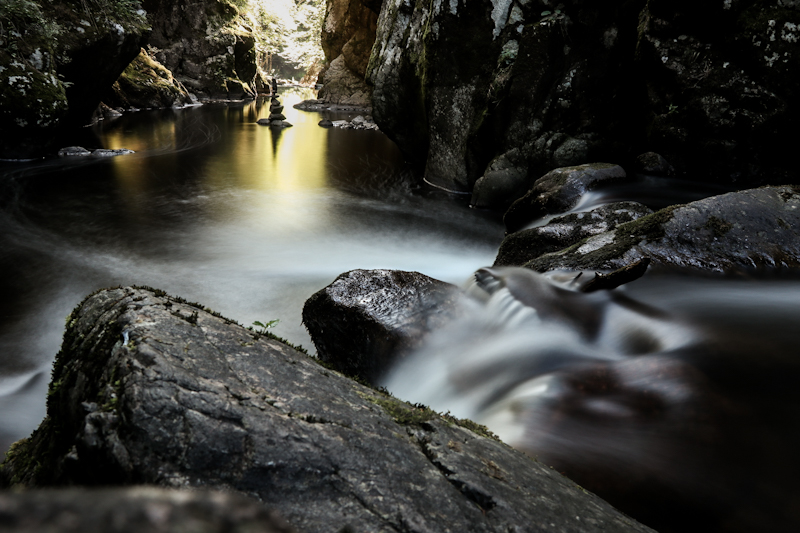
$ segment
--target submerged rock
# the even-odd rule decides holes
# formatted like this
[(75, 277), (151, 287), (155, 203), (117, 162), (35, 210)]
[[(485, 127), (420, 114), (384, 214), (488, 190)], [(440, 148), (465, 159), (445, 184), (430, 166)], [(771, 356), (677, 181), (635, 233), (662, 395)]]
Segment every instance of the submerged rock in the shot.
[(291, 533), (296, 531), (273, 513), (268, 512), (258, 501), (235, 494), (203, 490), (171, 490), (153, 487), (92, 489), (76, 488), (19, 492), (0, 492), (0, 514), (3, 518), (2, 532), (7, 533), (39, 533), (46, 532), (75, 533), (94, 532), (139, 533), (146, 531), (156, 533), (191, 531), (207, 533), (245, 533), (257, 531), (263, 533)]
[(561, 250), (588, 237), (610, 231), (620, 224), (632, 221), (654, 212), (644, 205), (634, 202), (618, 202), (604, 205), (586, 212), (574, 213), (553, 218), (545, 225), (516, 232), (506, 236), (500, 246), (493, 266), (520, 266), (544, 254)]
[(310, 334), (322, 361), (347, 375), (355, 376), (375, 385), (396, 360), (412, 349), (421, 345), (427, 335), (462, 313), (467, 303), (461, 290), (455, 286), (415, 272), (388, 270), (354, 270), (341, 275), (328, 286), (311, 296), (304, 305), (303, 322)]
[(101, 291), (89, 297), (68, 317), (63, 346), (56, 359), (48, 399), (48, 416), (31, 437), (12, 446), (1, 472), (6, 482), (20, 487), (71, 484), (108, 485), (143, 483), (174, 487), (214, 487), (255, 496), (304, 532), (414, 530), (441, 531), (577, 530), (582, 531), (649, 531), (549, 468), (495, 440), (477, 434), (422, 407), (410, 405), (347, 379), (277, 340), (262, 337), (200, 307), (149, 289), (121, 288)]
[(560, 251), (543, 255), (524, 265), (539, 271), (559, 269), (617, 269), (646, 257), (655, 263), (718, 272), (740, 269), (759, 268), (784, 268), (800, 266), (800, 236), (795, 229), (800, 227), (800, 194), (794, 187), (766, 187), (725, 194), (682, 205), (669, 207), (629, 223), (621, 224), (614, 230), (588, 238)]
[(627, 174), (621, 166), (604, 163), (594, 163), (556, 169), (539, 178), (525, 195), (514, 202), (505, 213), (504, 222), (508, 231), (512, 232), (522, 229), (527, 224), (544, 216), (564, 213), (576, 206), (583, 195), (592, 190), (608, 184), (620, 182), (627, 179)]
[(489, 165), (483, 176), (477, 180), (474, 187), (471, 202), (473, 206), (480, 208), (506, 209), (511, 203), (525, 194), (532, 185), (527, 173), (527, 162), (522, 158), (519, 149), (514, 149), (494, 159)]

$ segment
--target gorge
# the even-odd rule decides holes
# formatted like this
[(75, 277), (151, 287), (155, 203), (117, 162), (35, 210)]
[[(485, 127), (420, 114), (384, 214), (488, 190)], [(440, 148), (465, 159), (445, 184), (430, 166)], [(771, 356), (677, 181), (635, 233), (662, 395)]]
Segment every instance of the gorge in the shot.
[[(290, 129), (265, 127), (270, 79), (293, 77), (264, 70), (266, 51), (276, 66), (301, 54), (277, 53), (267, 2), (152, 0), (137, 2), (8, 0), (0, 12), (0, 165), (2, 304), (0, 328), (0, 445), (4, 451), (43, 422), (34, 436), (15, 445), (3, 467), (3, 485), (135, 484), (223, 488), (265, 501), (301, 531), (325, 530), (325, 519), (339, 530), (442, 531), (464, 520), (476, 531), (547, 530), (590, 530), (647, 530), (588, 493), (586, 489), (658, 531), (794, 531), (797, 526), (797, 443), (796, 343), (799, 317), (796, 140), (800, 5), (792, 0), (730, 0), (708, 3), (621, 0), (599, 5), (579, 0), (329, 0), (315, 22), (294, 25), (296, 36), (317, 35), (323, 56), (320, 90), (283, 83), (278, 91)], [(367, 464), (383, 439), (397, 445), (375, 464), (403, 455), (437, 491), (416, 493), (419, 479), (393, 491), (390, 472)], [(505, 441), (569, 477), (523, 466), (523, 456), (419, 404), (485, 424)], [(648, 272), (613, 289), (582, 293), (590, 279), (643, 262)], [(350, 120), (370, 112), (381, 132), (321, 128), (319, 120)], [(134, 150), (113, 158), (55, 157), (59, 147)], [(145, 383), (163, 393), (170, 416), (150, 416)], [(325, 368), (269, 338), (272, 332), (321, 355)], [(291, 444), (305, 470), (263, 443), (272, 439)], [(289, 368), (333, 387), (332, 397), (310, 390)], [(392, 393), (409, 404), (341, 379), (334, 368)], [(218, 358), (236, 369), (234, 377), (208, 374)], [(145, 437), (150, 431), (178, 434), (175, 446)], [(302, 501), (334, 502), (315, 519)], [(440, 498), (448, 516), (436, 522), (428, 498)], [(74, 307), (51, 382), (51, 372), (67, 316)], [(272, 434), (258, 424), (260, 412), (278, 428)], [(292, 107), (311, 98), (317, 112)], [(320, 3), (298, 1), (292, 9), (313, 9)], [(261, 327), (239, 330), (229, 319)], [(359, 375), (364, 360), (378, 365)], [(231, 337), (222, 351), (213, 339)], [(187, 336), (186, 348), (167, 348)]]

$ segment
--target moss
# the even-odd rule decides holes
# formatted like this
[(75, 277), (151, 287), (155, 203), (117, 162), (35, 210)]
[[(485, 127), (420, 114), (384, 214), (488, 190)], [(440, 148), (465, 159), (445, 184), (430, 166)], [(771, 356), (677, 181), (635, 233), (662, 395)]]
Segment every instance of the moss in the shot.
[(704, 225), (704, 227), (712, 231), (715, 237), (720, 238), (726, 234), (733, 228), (733, 224), (715, 216), (710, 216)]
[(397, 399), (388, 395), (383, 395), (382, 397), (374, 396), (365, 396), (367, 400), (378, 405), (386, 411), (398, 424), (410, 426), (418, 426), (425, 422), (429, 421), (438, 416), (436, 412), (421, 404), (410, 404)]
[(567, 259), (562, 263), (567, 263), (570, 268), (577, 269), (597, 269), (608, 268), (612, 261), (620, 259), (627, 251), (644, 240), (652, 241), (657, 240), (664, 236), (664, 226), (673, 216), (674, 211), (683, 205), (676, 205), (665, 208), (654, 213), (620, 225), (614, 231), (614, 241), (586, 254), (578, 252), (579, 248), (595, 237), (588, 237), (561, 251), (541, 256), (527, 263), (523, 266), (540, 272), (552, 269), (554, 263), (559, 264), (563, 262), (559, 259)]

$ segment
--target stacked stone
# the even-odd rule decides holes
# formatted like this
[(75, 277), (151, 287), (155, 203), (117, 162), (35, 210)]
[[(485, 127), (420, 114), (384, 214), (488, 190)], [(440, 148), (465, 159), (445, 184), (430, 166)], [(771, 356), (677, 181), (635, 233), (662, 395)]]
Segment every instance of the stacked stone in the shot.
[(284, 106), (280, 104), (280, 100), (277, 94), (277, 83), (273, 78), (270, 105), (270, 116), (266, 119), (259, 119), (257, 124), (264, 125), (268, 125), (272, 127), (285, 128), (293, 125), (285, 121), (286, 117), (282, 113)]

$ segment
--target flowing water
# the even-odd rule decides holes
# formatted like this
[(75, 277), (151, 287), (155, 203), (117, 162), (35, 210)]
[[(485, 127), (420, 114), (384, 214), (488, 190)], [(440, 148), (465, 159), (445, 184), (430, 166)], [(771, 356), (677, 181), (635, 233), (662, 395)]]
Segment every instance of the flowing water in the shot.
[[(378, 132), (322, 129), (317, 121), (353, 117), (296, 111), (291, 104), (313, 95), (294, 90), (283, 92), (284, 112), (295, 127), (279, 131), (255, 124), (269, 113), (267, 101), (130, 114), (87, 129), (69, 144), (135, 149), (135, 154), (108, 159), (67, 159), (1, 164), (0, 184), (0, 450), (29, 433), (42, 420), (51, 363), (59, 345), (66, 315), (86, 294), (101, 287), (135, 284), (152, 286), (200, 303), (244, 324), (280, 319), (274, 333), (312, 348), (299, 320), (303, 302), (342, 272), (360, 267), (412, 270), (459, 284), (493, 261), (504, 231), (496, 216), (469, 209), (464, 202), (416, 187), (395, 146)], [(800, 282), (796, 279), (718, 279), (654, 272), (613, 292), (582, 294), (565, 279), (512, 269), (481, 271), (469, 292), (476, 296), (473, 312), (433, 337), (420, 354), (405, 359), (386, 381), (398, 396), (485, 423), (505, 440), (551, 464), (630, 513), (668, 531), (799, 531), (800, 493), (793, 486), (800, 473), (800, 387), (796, 387), (800, 330)], [(637, 184), (586, 197), (579, 210), (613, 200), (638, 199), (654, 207), (715, 194), (721, 190), (645, 178)]]
[[(135, 149), (135, 154), (100, 160), (77, 158), (6, 165), (0, 168), (0, 292), (0, 450), (31, 432), (42, 419), (51, 363), (59, 347), (66, 315), (89, 293), (101, 287), (133, 284), (153, 286), (209, 307), (245, 325), (279, 319), (274, 333), (313, 349), (299, 318), (304, 300), (345, 271), (357, 268), (387, 268), (418, 271), (439, 279), (460, 283), (476, 268), (491, 263), (504, 231), (497, 220), (460, 204), (413, 189), (397, 148), (381, 132), (325, 129), (316, 125), (322, 115), (294, 110), (291, 105), (314, 95), (310, 91), (288, 90), (283, 94), (284, 114), (294, 127), (278, 131), (255, 123), (268, 115), (268, 101), (135, 113), (102, 123), (71, 144), (99, 143), (102, 147)], [(344, 119), (355, 115), (325, 114), (325, 118)]]

